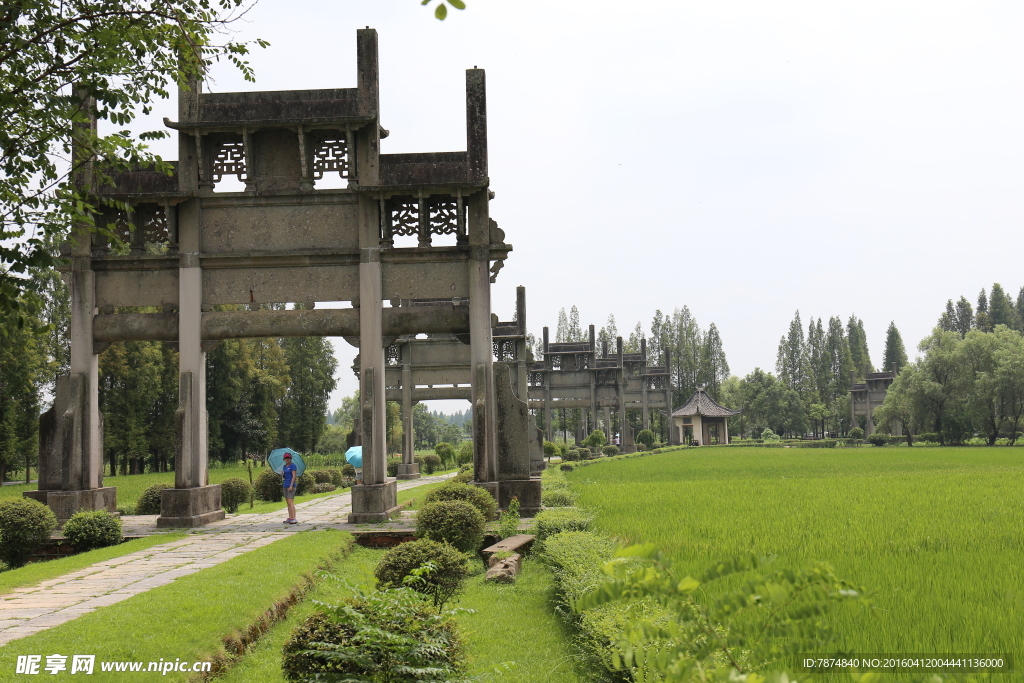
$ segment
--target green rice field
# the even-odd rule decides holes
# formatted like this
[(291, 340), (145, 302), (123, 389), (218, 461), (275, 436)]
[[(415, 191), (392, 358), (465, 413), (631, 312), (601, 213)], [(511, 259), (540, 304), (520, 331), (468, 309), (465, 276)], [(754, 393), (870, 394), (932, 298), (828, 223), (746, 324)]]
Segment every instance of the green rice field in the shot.
[(800, 449), (704, 447), (594, 464), (567, 474), (579, 496), (579, 505), (597, 510), (597, 526), (626, 543), (653, 542), (673, 557), (683, 572), (698, 573), (714, 561), (745, 553), (776, 554), (775, 567), (808, 567), (820, 561), (830, 564), (839, 576), (874, 591), (874, 609), (842, 605), (831, 617), (838, 636), (834, 651), (852, 653), (1015, 654), (1017, 672), (1024, 666), (1024, 497), (1024, 448), (925, 448)]

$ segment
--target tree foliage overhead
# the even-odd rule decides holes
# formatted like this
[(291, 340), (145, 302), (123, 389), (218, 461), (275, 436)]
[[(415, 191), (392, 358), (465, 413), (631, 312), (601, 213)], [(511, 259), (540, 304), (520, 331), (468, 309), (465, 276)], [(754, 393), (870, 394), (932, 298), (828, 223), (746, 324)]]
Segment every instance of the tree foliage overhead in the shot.
[[(15, 314), (21, 321), (37, 309), (31, 295), (39, 283), (28, 277), (31, 269), (57, 266), (53, 237), (64, 235), (73, 223), (93, 224), (94, 198), (88, 193), (89, 185), (102, 186), (111, 172), (142, 163), (169, 171), (169, 166), (145, 150), (145, 140), (166, 136), (166, 131), (143, 134), (137, 142), (125, 129), (139, 113), (149, 113), (152, 100), (167, 97), (172, 86), (199, 76), (211, 63), (226, 58), (250, 81), (253, 73), (244, 58), (250, 47), (226, 36), (229, 25), (244, 12), (246, 0), (21, 0), (0, 2), (0, 155), (0, 313)], [(81, 151), (72, 160), (72, 131)], [(114, 132), (99, 133), (94, 118)], [(81, 183), (69, 182), (76, 174)]]

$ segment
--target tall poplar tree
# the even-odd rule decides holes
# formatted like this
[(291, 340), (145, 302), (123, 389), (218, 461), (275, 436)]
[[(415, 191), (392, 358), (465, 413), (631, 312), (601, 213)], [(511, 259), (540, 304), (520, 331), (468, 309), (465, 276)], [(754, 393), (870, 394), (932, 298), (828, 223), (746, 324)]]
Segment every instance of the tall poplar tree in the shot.
[(330, 343), (325, 337), (293, 337), (283, 339), (282, 345), (289, 370), (290, 383), (281, 404), (278, 441), (283, 445), (288, 445), (301, 452), (313, 451), (325, 429), (328, 398), (338, 383), (334, 376), (338, 366)]
[(895, 368), (897, 374), (907, 366), (908, 359), (905, 347), (900, 334), (892, 320), (887, 330), (884, 354), (884, 371), (891, 371)]

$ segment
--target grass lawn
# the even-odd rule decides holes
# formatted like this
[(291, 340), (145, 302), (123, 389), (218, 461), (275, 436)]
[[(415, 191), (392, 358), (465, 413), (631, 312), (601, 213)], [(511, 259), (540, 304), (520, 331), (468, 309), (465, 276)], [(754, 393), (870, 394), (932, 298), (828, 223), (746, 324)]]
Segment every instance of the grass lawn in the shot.
[(40, 562), (34, 562), (19, 568), (0, 573), (0, 594), (4, 594), (16, 588), (32, 586), (41, 582), (87, 567), (95, 563), (112, 559), (158, 545), (178, 540), (188, 535), (184, 533), (168, 533), (154, 535), (125, 542), (115, 546), (97, 549), (62, 558)]
[[(575, 683), (580, 680), (575, 671), (569, 634), (564, 630), (563, 622), (554, 615), (549, 600), (551, 577), (544, 567), (527, 560), (519, 580), (515, 585), (486, 584), (481, 573), (467, 580), (466, 589), (454, 606), (478, 610), (473, 614), (461, 614), (458, 619), (465, 635), (470, 662), (470, 675), (475, 680), (514, 681), (518, 683)], [(292, 630), (317, 608), (313, 600), (330, 602), (349, 594), (349, 587), (344, 583), (323, 579), (306, 597), (303, 603), (295, 607), (286, 619), (269, 631), (223, 679), (223, 683), (284, 683), (281, 671), (281, 648)], [(368, 589), (375, 585), (373, 570), (384, 551), (356, 548), (335, 573), (342, 581)]]
[(875, 591), (875, 609), (867, 611), (851, 607), (835, 612), (832, 621), (838, 633), (836, 648), (855, 653), (1024, 653), (1024, 567), (1020, 560), (1024, 544), (1024, 460), (1021, 449), (997, 448), (744, 449), (705, 447), (591, 465), (567, 474), (579, 496), (579, 504), (597, 510), (596, 525), (625, 542), (654, 542), (677, 560), (685, 572), (698, 572), (715, 561), (748, 552), (779, 555), (775, 567), (803, 567), (826, 561), (842, 577)]
[[(124, 674), (99, 673), (100, 661), (144, 661), (143, 670), (150, 661), (181, 659), (185, 661), (207, 660), (222, 649), (222, 638), (251, 624), (277, 601), (283, 599), (301, 579), (340, 554), (351, 543), (351, 536), (337, 530), (302, 532), (118, 603), (84, 615), (72, 621), (3, 646), (0, 680), (21, 680), (15, 673), (14, 663), (19, 654), (96, 654), (97, 680), (120, 680)], [(185, 681), (191, 674), (170, 672), (160, 680)], [(154, 679), (154, 673), (135, 677), (144, 680)]]

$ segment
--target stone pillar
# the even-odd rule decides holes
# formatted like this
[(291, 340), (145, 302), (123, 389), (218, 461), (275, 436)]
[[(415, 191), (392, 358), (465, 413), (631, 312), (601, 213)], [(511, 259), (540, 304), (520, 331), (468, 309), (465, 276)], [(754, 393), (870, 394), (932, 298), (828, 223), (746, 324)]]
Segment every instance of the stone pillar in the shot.
[(490, 294), (489, 251), (489, 216), (487, 190), (482, 190), (469, 197), (469, 246), (471, 257), (468, 263), (470, 294), (470, 342), (471, 370), (473, 379), (472, 396), (474, 426), (474, 470), (476, 482), (488, 489), (494, 488), (493, 493), (497, 499), (496, 485), (490, 485), (497, 481), (495, 405), (493, 379), (493, 357)]
[[(99, 406), (98, 383), (98, 350), (93, 338), (93, 322), (96, 311), (95, 273), (91, 268), (92, 228), (88, 223), (80, 222), (73, 226), (69, 241), (71, 259), (69, 336), (71, 344), (69, 375), (58, 379), (51, 417), (41, 421), (41, 460), (39, 464), (39, 490), (24, 492), (24, 496), (49, 505), (61, 525), (78, 511), (105, 510), (116, 513), (116, 492), (114, 487), (102, 487), (103, 448), (103, 426)], [(75, 189), (89, 194), (94, 185), (91, 151), (81, 138), (96, 132), (96, 120), (90, 116), (88, 120), (72, 124), (73, 158), (79, 169), (74, 176)], [(96, 103), (84, 90), (78, 90), (77, 94), (84, 99), (86, 109), (91, 112)]]
[(403, 463), (399, 465), (397, 479), (402, 480), (416, 479), (420, 478), (419, 466), (414, 460), (414, 432), (412, 390), (411, 358), (407, 357), (412, 351), (412, 344), (404, 344), (402, 348), (403, 357), (402, 374), (402, 406), (403, 428)]
[(649, 429), (648, 383), (646, 375), (648, 366), (646, 342), (645, 338), (641, 338), (641, 353), (643, 357), (643, 362), (644, 374), (640, 378), (642, 386), (642, 423), (643, 429)]
[(545, 371), (543, 376), (544, 380), (544, 418), (544, 422), (545, 438), (549, 441), (554, 442), (554, 436), (552, 430), (551, 401), (550, 380), (550, 374), (551, 366), (549, 352), (549, 329), (545, 326), (543, 329), (543, 349), (544, 357), (543, 359)]

